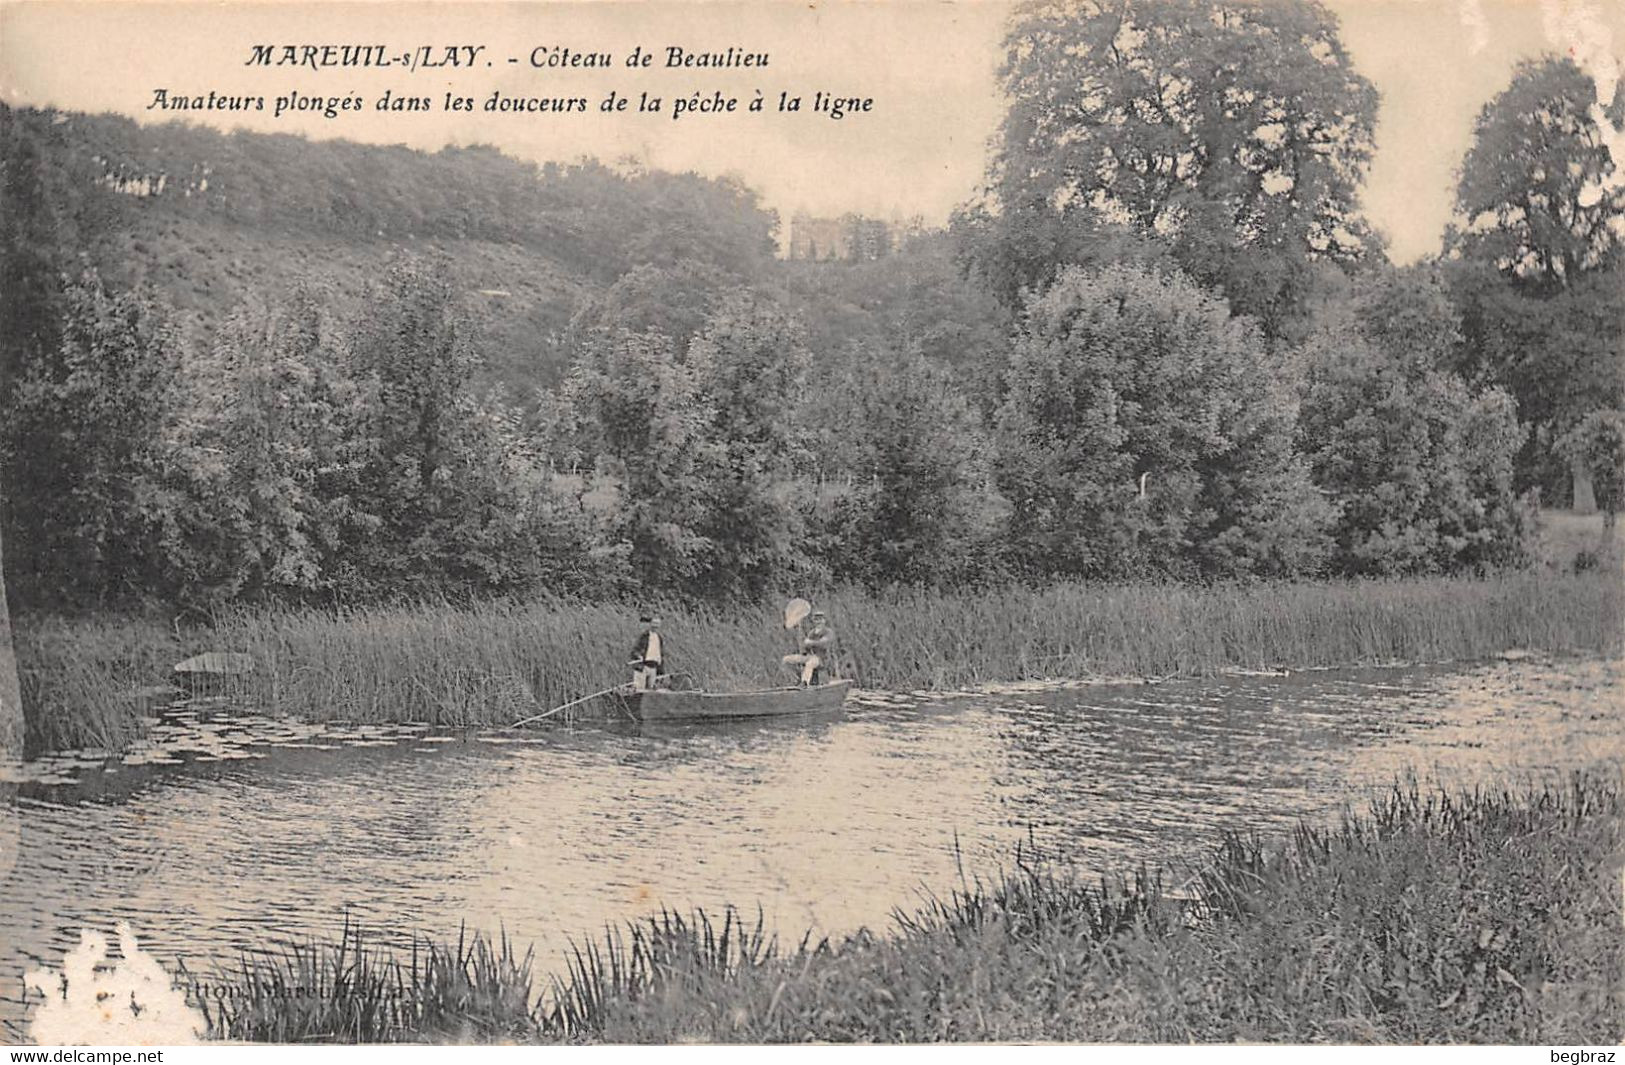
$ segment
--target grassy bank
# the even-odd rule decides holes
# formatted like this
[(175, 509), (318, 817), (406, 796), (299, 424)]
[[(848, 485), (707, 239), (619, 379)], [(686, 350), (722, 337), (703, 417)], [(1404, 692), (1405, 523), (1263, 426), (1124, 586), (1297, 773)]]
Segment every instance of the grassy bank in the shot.
[[(1268, 846), (1233, 836), (1175, 894), (1147, 875), (1106, 888), (1027, 860), (992, 881), (973, 883), (919, 911), (898, 915), (894, 931), (783, 949), (755, 922), (664, 914), (575, 951), (539, 1007), (531, 1009), (532, 966), (503, 943), (430, 947), (405, 960), (345, 943), (270, 955), (211, 985), (210, 1024), (215, 1036), (255, 1040), (464, 1038), (594, 1042), (967, 1041), (1275, 1041), (1615, 1044), (1623, 1035), (1617, 1001), (1625, 944), (1619, 886), (1622, 858), (1619, 781), (1616, 771), (1522, 792), (1488, 791), (1452, 795), (1405, 785), (1333, 829), (1306, 828)], [(288, 987), (319, 988), (321, 994), (289, 1000)]]
[[(1232, 585), (1082, 585), (951, 593), (905, 590), (874, 594), (842, 590), (818, 598), (842, 637), (845, 671), (866, 686), (896, 690), (949, 689), (995, 682), (1050, 678), (1197, 676), (1233, 667), (1313, 667), (1482, 658), (1511, 648), (1612, 653), (1620, 649), (1625, 587), (1609, 577), (1529, 572), (1488, 578)], [(618, 682), (638, 625), (635, 608), (554, 601), (324, 612), (283, 609), (235, 612), (184, 636), (152, 623), (18, 623), (18, 649), (34, 749), (78, 746), (120, 747), (138, 732), (138, 704), (129, 691), (167, 679), (169, 665), (186, 654), (209, 649), (249, 652), (257, 663), (247, 696), (303, 718), (363, 721), (424, 721), (442, 725), (501, 724)], [(781, 684), (778, 658), (792, 647), (776, 603), (750, 608), (664, 607), (669, 663), (711, 687)]]

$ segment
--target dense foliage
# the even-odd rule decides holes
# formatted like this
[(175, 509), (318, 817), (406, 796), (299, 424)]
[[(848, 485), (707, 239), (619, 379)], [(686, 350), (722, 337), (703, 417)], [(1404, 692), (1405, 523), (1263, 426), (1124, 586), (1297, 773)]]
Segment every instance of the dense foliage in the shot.
[[(488, 344), (480, 380), (519, 388), (558, 384), (571, 360), (566, 336), (577, 307), (639, 266), (673, 268), (692, 261), (720, 275), (738, 278), (757, 274), (772, 262), (776, 219), (739, 183), (681, 174), (616, 170), (595, 162), (536, 166), (479, 146), (426, 153), (393, 147), (221, 131), (177, 123), (141, 127), (126, 118), (0, 108), (1, 186), (9, 208), (0, 221), (8, 283), (0, 294), (0, 335), (25, 336), (40, 329), (39, 296), (55, 270), (77, 271), (82, 257), (118, 289), (147, 287), (160, 294), (182, 323), (209, 334), (245, 300), (282, 300), (319, 272), (332, 278), (323, 299), (344, 318), (365, 312), (372, 282), (400, 247), (445, 254), (458, 300), (478, 312)], [(69, 257), (67, 264), (49, 261), (53, 251)]]
[(61, 286), (53, 346), (23, 350), (7, 392), (0, 462), (8, 476), (6, 499), (8, 562), (15, 592), (26, 600), (33, 589), (47, 589), (63, 603), (86, 606), (167, 593), (173, 573), (168, 563), (182, 547), (180, 529), (188, 496), (181, 433), (180, 365), (176, 333), (148, 301), (132, 293), (110, 293), (92, 271)]
[(1224, 293), (1236, 310), (1258, 317), (1272, 333), (1302, 308), (1312, 261), (1358, 259), (1373, 243), (1356, 207), (1355, 195), (1370, 153), (1378, 95), (1353, 66), (1337, 35), (1336, 18), (1314, 0), (1289, 0), (1270, 4), (1151, 0), (1114, 3), (1041, 0), (1020, 7), (1006, 38), (1002, 82), (1010, 103), (991, 173), (993, 201), (980, 226), (994, 231), (1007, 289), (1046, 284), (1077, 243), (1092, 243), (1101, 226), (1120, 225), (1137, 236), (1165, 243), (1178, 264), (1195, 279)]
[(1346, 309), (1348, 322), (1326, 322), (1306, 346), (1308, 384), (1299, 422), (1302, 449), (1312, 464), (1314, 477), (1340, 509), (1335, 531), (1337, 568), (1346, 572), (1388, 575), (1483, 567), (1516, 561), (1529, 515), (1514, 491), (1512, 461), (1524, 435), (1511, 397), (1493, 386), (1476, 392), (1448, 368), (1450, 353), (1460, 339), (1456, 316), (1440, 283), (1412, 270), (1369, 284)]
[(529, 166), (485, 147), (433, 153), (2, 108), (0, 485), (14, 597), (46, 607), (286, 601), (336, 604), (556, 591), (605, 599), (669, 594), (714, 599), (829, 583), (955, 585), (1079, 578), (1221, 578), (1477, 571), (1519, 561), (1530, 529), (1524, 490), (1574, 478), (1574, 496), (1617, 506), (1625, 298), (1618, 282), (1619, 186), (1594, 85), (1566, 60), (1527, 64), (1485, 112), (1462, 173), (1459, 224), (1445, 262), (1404, 272), (1387, 265), (1357, 208), (1377, 102), (1319, 3), (1199, 5), (1186, 0), (1030, 3), (1011, 20), (1003, 76), (1011, 101), (983, 202), (962, 209), (946, 232), (848, 219), (862, 246), (849, 260), (784, 262), (773, 257), (778, 220), (736, 181), (578, 165)]
[(1489, 262), (1533, 289), (1548, 290), (1573, 283), (1584, 273), (1618, 264), (1624, 239), (1617, 220), (1625, 213), (1625, 183), (1616, 179), (1625, 162), (1613, 159), (1608, 133), (1625, 121), (1625, 79), (1613, 86), (1599, 86), (1570, 59), (1549, 57), (1520, 64), (1509, 86), (1485, 106), (1474, 127), (1474, 142), (1463, 163), (1456, 197), (1463, 224), (1452, 240), (1467, 257)]
[(1474, 143), (1463, 162), (1457, 194), (1458, 224), (1447, 236), (1453, 294), (1464, 315), (1464, 370), (1473, 378), (1502, 387), (1516, 399), (1519, 417), (1532, 428), (1518, 457), (1517, 475), (1521, 485), (1539, 487), (1550, 501), (1587, 506), (1592, 499), (1614, 508), (1618, 493), (1592, 483), (1625, 463), (1625, 453), (1559, 446), (1582, 426), (1623, 416), (1625, 400), (1625, 159), (1619, 159), (1625, 115), (1625, 80), (1602, 86), (1568, 58), (1547, 57), (1520, 64), (1509, 86), (1486, 105), (1475, 126)]
[(1292, 402), (1272, 380), (1263, 341), (1250, 319), (1232, 317), (1223, 302), (1179, 275), (1165, 277), (1129, 266), (1092, 273), (1066, 269), (1044, 293), (1029, 300), (1012, 345), (1006, 400), (999, 413), (999, 485), (1015, 509), (1010, 528), (1012, 555), (1024, 571), (1090, 577), (1300, 574), (1318, 569), (1329, 514), (1291, 448)]

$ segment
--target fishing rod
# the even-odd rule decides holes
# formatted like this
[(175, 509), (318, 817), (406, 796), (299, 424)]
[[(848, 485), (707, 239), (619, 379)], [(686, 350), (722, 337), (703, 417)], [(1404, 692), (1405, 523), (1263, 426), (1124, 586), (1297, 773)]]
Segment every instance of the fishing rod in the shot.
[(610, 694), (620, 689), (623, 685), (617, 684), (605, 689), (578, 698), (539, 714), (516, 721), (508, 728), (516, 728), (551, 716), (569, 708), (599, 697)]

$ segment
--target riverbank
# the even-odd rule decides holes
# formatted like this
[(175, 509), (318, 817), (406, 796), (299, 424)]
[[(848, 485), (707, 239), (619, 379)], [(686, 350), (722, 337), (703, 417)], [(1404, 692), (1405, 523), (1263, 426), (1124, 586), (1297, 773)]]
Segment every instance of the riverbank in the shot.
[(203, 982), (211, 1036), (259, 1041), (528, 1040), (613, 1043), (851, 1041), (1269, 1042), (1615, 1044), (1623, 1033), (1612, 995), (1622, 979), (1621, 806), (1617, 766), (1522, 791), (1446, 793), (1405, 783), (1332, 828), (1307, 827), (1267, 845), (1233, 835), (1178, 884), (1143, 875), (1098, 888), (1063, 868), (1018, 855), (1014, 869), (898, 917), (894, 931), (784, 948), (751, 919), (665, 913), (578, 949), (535, 1009), (533, 958), (475, 937), (418, 950), (408, 962), (358, 940), (269, 951), (245, 971)]
[[(942, 690), (1043, 679), (1164, 678), (1212, 675), (1234, 669), (1308, 668), (1483, 659), (1512, 649), (1613, 654), (1621, 651), (1625, 585), (1598, 575), (1527, 571), (1489, 577), (1216, 585), (1063, 585), (1041, 590), (834, 592), (819, 597), (842, 639), (844, 671), (867, 687), (899, 691)], [(246, 652), (257, 666), (233, 694), (278, 712), (314, 721), (423, 722), (439, 726), (499, 726), (621, 681), (622, 663), (639, 628), (636, 608), (556, 600), (335, 611), (276, 608), (224, 613), (207, 626), (180, 632), (158, 621), (18, 618), (17, 648), (32, 751), (82, 747), (118, 750), (138, 737), (155, 695), (141, 691), (168, 682), (172, 663), (205, 649)], [(753, 607), (662, 606), (670, 666), (717, 688), (779, 685), (778, 658), (791, 648), (777, 602)]]

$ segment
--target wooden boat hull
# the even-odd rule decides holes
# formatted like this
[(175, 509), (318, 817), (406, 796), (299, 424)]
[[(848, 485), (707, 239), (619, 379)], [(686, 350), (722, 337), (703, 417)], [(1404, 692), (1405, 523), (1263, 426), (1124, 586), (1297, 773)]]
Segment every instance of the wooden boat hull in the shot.
[(214, 652), (210, 651), (194, 656), (174, 665), (173, 672), (178, 675), (238, 676), (252, 672), (254, 668), (254, 660), (250, 654), (229, 652)]
[(241, 689), (246, 682), (247, 675), (254, 671), (254, 659), (248, 654), (229, 652), (205, 652), (182, 661), (173, 666), (173, 675), (187, 690), (195, 694), (214, 693)]
[(840, 680), (826, 685), (804, 688), (785, 688), (748, 692), (714, 692), (656, 689), (625, 694), (623, 698), (630, 712), (642, 722), (658, 722), (698, 720), (727, 720), (827, 713), (839, 710), (852, 686), (851, 680)]

